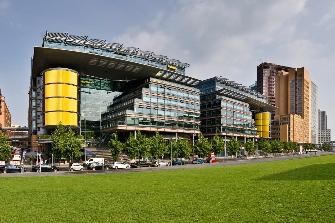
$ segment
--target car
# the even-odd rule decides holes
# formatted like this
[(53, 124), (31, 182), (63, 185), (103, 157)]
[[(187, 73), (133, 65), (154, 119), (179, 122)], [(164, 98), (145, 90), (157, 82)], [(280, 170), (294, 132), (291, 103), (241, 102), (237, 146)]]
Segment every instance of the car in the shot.
[(192, 164), (204, 164), (206, 161), (202, 159), (194, 159), (192, 162)]
[(70, 168), (70, 171), (83, 171), (83, 165), (82, 165), (79, 163), (73, 163)]
[(20, 173), (24, 171), (24, 168), (20, 166), (16, 165), (14, 165), (8, 164), (10, 165), (6, 165), (5, 168), (4, 172), (7, 173)]
[(94, 162), (87, 165), (87, 167), (88, 170), (101, 170), (105, 167), (104, 166), (102, 163), (98, 162)]
[(146, 167), (150, 167), (151, 163), (150, 163), (146, 161), (137, 161), (135, 162), (130, 164), (130, 167), (133, 168)]
[(5, 173), (5, 167), (7, 166), (3, 165), (0, 165), (0, 173)]
[(130, 165), (128, 163), (124, 162), (115, 162), (112, 164), (112, 168), (115, 169), (126, 169), (130, 168)]
[(170, 164), (170, 162), (161, 161), (157, 163), (159, 164), (158, 165), (159, 167), (164, 166), (169, 166)]
[(183, 165), (186, 163), (182, 160), (178, 159), (176, 160), (174, 160), (172, 161), (172, 165)]
[(41, 172), (55, 172), (59, 171), (58, 167), (47, 164), (41, 164), (41, 166), (39, 165), (34, 165), (32, 168), (32, 172), (40, 172), (41, 169)]

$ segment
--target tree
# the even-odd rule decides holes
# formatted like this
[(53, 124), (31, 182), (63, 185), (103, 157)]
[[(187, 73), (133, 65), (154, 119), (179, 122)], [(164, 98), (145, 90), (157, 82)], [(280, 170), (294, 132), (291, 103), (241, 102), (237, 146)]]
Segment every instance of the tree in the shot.
[(215, 154), (219, 154), (220, 152), (224, 150), (224, 143), (225, 145), (223, 138), (217, 135), (215, 135), (212, 140), (212, 147), (213, 151)]
[(327, 143), (323, 143), (321, 147), (322, 150), (327, 151), (331, 151), (333, 149), (331, 144)]
[(139, 131), (137, 134), (137, 139), (136, 137), (137, 143), (138, 157), (139, 159), (148, 157), (150, 153), (150, 139), (148, 138)]
[(114, 162), (117, 161), (117, 160), (123, 149), (123, 143), (118, 140), (118, 135), (115, 133), (113, 133), (111, 138), (107, 145), (108, 148), (110, 149), (112, 157)]
[(140, 133), (142, 132), (136, 132), (136, 139), (135, 136), (132, 134), (131, 133), (126, 143), (125, 150), (125, 151), (129, 157), (133, 159), (137, 157), (139, 159), (144, 158), (149, 156), (150, 146), (150, 140), (144, 135)]
[(237, 158), (237, 153), (240, 152), (240, 148), (241, 146), (239, 141), (234, 138), (232, 138), (232, 140), (231, 138), (229, 142), (228, 140), (227, 147), (227, 148), (229, 152), (231, 155), (235, 155)]
[(163, 156), (167, 153), (168, 149), (168, 148), (164, 139), (157, 131), (155, 135), (150, 139), (150, 153), (151, 157), (156, 159), (163, 158)]
[(11, 147), (9, 143), (8, 142), (8, 138), (6, 134), (2, 132), (0, 132), (0, 159), (1, 161), (5, 161), (9, 159), (11, 156)]
[(80, 136), (76, 135), (74, 131), (70, 128), (69, 127), (65, 127), (62, 125), (58, 125), (55, 131), (52, 133), (51, 138), (53, 142), (52, 143), (52, 150), (55, 156), (59, 158), (65, 158), (68, 160), (72, 161), (76, 159), (80, 158), (81, 154), (82, 140)]
[(256, 147), (255, 143), (251, 140), (249, 139), (245, 144), (244, 146), (246, 151), (247, 151), (248, 155), (252, 155), (255, 154), (256, 148)]
[(311, 143), (307, 143), (303, 145), (303, 147), (305, 151), (314, 150), (316, 147), (316, 145)]
[(274, 153), (281, 153), (283, 150), (283, 143), (278, 140), (273, 140), (271, 141), (270, 142), (271, 148), (271, 152)]
[(138, 146), (138, 141), (137, 141), (132, 133), (131, 132), (125, 144), (125, 150), (124, 150), (127, 155), (132, 159), (136, 158), (138, 155), (138, 149), (137, 144)]
[(200, 157), (204, 157), (208, 155), (209, 151), (210, 153), (212, 149), (212, 146), (208, 139), (206, 138), (201, 134), (200, 134), (195, 144), (194, 153)]
[(265, 153), (270, 153), (272, 149), (270, 142), (267, 140), (262, 139), (262, 141), (261, 139), (258, 143), (258, 149)]
[(283, 145), (283, 150), (286, 154), (287, 153), (293, 152), (294, 148), (293, 142), (289, 141), (288, 142), (284, 142)]
[(177, 141), (171, 141), (171, 145), (172, 149), (173, 157), (178, 158), (188, 158), (191, 153), (192, 148), (191, 147), (190, 142), (189, 144), (188, 140), (180, 139)]

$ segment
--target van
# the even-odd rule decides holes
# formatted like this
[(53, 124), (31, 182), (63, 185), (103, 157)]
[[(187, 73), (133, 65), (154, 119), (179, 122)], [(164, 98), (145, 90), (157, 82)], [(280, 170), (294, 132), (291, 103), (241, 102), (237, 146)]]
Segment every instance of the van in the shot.
[(85, 164), (88, 165), (92, 163), (99, 163), (104, 164), (104, 158), (90, 158), (89, 160), (85, 161)]

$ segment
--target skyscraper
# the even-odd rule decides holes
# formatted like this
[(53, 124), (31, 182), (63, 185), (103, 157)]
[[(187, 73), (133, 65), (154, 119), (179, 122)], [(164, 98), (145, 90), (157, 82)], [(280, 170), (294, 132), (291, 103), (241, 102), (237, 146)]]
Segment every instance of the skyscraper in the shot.
[(326, 111), (324, 111), (318, 110), (318, 115), (319, 135), (319, 139), (318, 139), (320, 144), (327, 143), (329, 143), (331, 140), (331, 130), (327, 128), (327, 116)]
[(1, 88), (0, 91), (0, 128), (9, 127), (11, 126), (11, 113), (10, 113), (4, 97), (1, 92)]
[(316, 144), (320, 143), (319, 142), (319, 138), (318, 133), (319, 129), (318, 124), (318, 112), (319, 102), (318, 93), (318, 89), (317, 85), (313, 82), (311, 84), (311, 143)]
[(266, 62), (264, 62), (257, 66), (257, 81), (256, 85), (257, 91), (267, 97), (268, 101), (271, 105), (275, 106), (276, 88), (276, 78), (278, 75), (280, 71), (287, 71), (294, 68), (284, 66)]
[(273, 121), (272, 136), (283, 141), (290, 141), (302, 143), (311, 143), (311, 81), (309, 75), (309, 73), (306, 68), (302, 67), (303, 68), (292, 69), (279, 71), (275, 79), (275, 106), (277, 107)]

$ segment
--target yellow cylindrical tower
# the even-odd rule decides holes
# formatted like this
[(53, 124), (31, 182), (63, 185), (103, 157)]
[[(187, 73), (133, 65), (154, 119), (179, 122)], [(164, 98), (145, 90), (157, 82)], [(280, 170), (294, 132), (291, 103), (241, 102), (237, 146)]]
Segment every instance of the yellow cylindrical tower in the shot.
[(44, 71), (44, 119), (46, 127), (51, 126), (55, 126), (60, 124), (68, 126), (78, 126), (78, 73), (74, 70), (63, 68), (52, 68)]
[(261, 112), (263, 113), (259, 113), (255, 114), (255, 125), (257, 129), (257, 133), (260, 137), (264, 138), (268, 138), (270, 137), (270, 133), (271, 117), (271, 113), (269, 112)]

